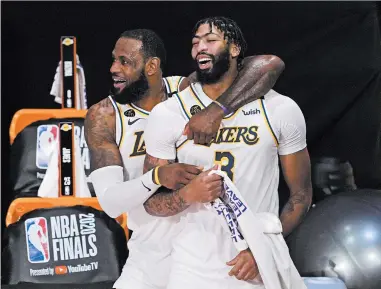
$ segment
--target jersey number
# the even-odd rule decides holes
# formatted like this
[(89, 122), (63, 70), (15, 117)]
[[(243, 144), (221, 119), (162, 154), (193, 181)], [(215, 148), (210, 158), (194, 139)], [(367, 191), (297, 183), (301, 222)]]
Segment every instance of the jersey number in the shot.
[(215, 151), (215, 163), (221, 166), (221, 170), (227, 173), (228, 177), (233, 181), (234, 175), (234, 169), (235, 159), (233, 155), (229, 152), (226, 151), (222, 152), (217, 151), (216, 153)]

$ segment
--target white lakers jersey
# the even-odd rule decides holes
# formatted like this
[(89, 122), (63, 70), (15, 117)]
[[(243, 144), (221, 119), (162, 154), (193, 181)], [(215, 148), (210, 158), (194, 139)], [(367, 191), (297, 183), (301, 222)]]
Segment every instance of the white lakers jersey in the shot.
[(147, 152), (155, 157), (164, 158), (176, 158), (181, 162), (202, 166), (209, 168), (216, 164), (220, 164), (222, 168), (229, 176), (250, 205), (253, 212), (260, 212), (264, 211), (278, 214), (278, 195), (277, 191), (279, 176), (278, 155), (291, 154), (306, 147), (304, 118), (297, 104), (291, 99), (272, 90), (263, 97), (242, 107), (224, 118), (220, 129), (215, 140), (208, 146), (196, 145), (191, 141), (186, 141), (186, 136), (182, 136), (182, 129), (194, 113), (206, 107), (211, 103), (211, 99), (204, 93), (200, 84), (196, 83), (154, 108), (150, 118), (146, 133)]
[[(143, 135), (149, 114), (150, 113), (132, 104), (120, 104), (114, 101), (110, 95), (110, 99), (116, 111), (116, 141), (122, 157), (125, 173), (125, 180), (131, 180), (140, 177), (143, 173), (143, 167), (145, 156), (145, 145)], [(171, 95), (179, 90), (180, 83), (185, 78), (178, 76), (167, 77), (162, 79), (165, 84), (167, 94)], [(129, 212), (129, 228), (134, 230), (140, 222), (139, 222), (138, 218), (134, 218), (134, 212)], [(138, 215), (144, 214), (146, 218), (150, 219), (149, 215), (142, 212)], [(139, 208), (140, 212), (145, 208)]]
[[(277, 191), (279, 175), (278, 162), (278, 136), (274, 132), (266, 114), (264, 98), (248, 104), (223, 119), (223, 126), (219, 131), (216, 138), (209, 146), (197, 145), (190, 141), (184, 141), (184, 136), (176, 142), (176, 149), (178, 161), (210, 168), (214, 164), (221, 164), (221, 169), (227, 173), (230, 178), (244, 195), (246, 201), (252, 205), (251, 209), (255, 211), (268, 211), (278, 214), (278, 198)], [(181, 110), (182, 116), (186, 122), (190, 119), (192, 111), (204, 108), (212, 102), (203, 92), (200, 85), (192, 85), (183, 93), (176, 95), (176, 99)]]
[[(291, 154), (306, 148), (306, 138), (305, 123), (303, 115), (296, 103), (291, 99), (272, 90), (262, 98), (246, 105), (224, 118), (220, 129), (215, 140), (209, 145), (196, 145), (191, 141), (187, 141), (183, 134), (183, 128), (193, 114), (211, 104), (211, 99), (204, 93), (200, 84), (196, 83), (164, 102), (156, 106), (151, 112), (145, 132), (145, 141), (147, 153), (154, 157), (165, 159), (176, 159), (180, 162), (201, 166), (208, 170), (215, 164), (220, 164), (222, 169), (227, 173), (241, 193), (253, 213), (262, 212), (270, 212), (278, 216), (278, 185), (279, 177), (278, 154), (283, 155)], [(202, 204), (194, 204), (182, 213), (182, 230), (173, 242), (173, 251), (172, 256), (174, 263), (172, 270), (180, 270), (181, 265), (195, 272), (201, 277), (213, 276), (217, 278), (226, 278), (230, 269), (225, 263), (236, 256), (237, 252), (230, 238), (230, 233), (223, 229), (217, 215)]]
[[(159, 218), (148, 215), (142, 205), (127, 213), (128, 228), (134, 231), (132, 236), (128, 242), (129, 256), (120, 277), (113, 286), (115, 288), (123, 288), (130, 287), (143, 288), (141, 284), (154, 284), (146, 287), (149, 288), (165, 288), (167, 281), (170, 267), (169, 258), (171, 250), (171, 245), (170, 241), (173, 237), (172, 229), (175, 229), (174, 224), (170, 218)], [(116, 139), (122, 158), (125, 171), (125, 181), (139, 178), (143, 173), (143, 169), (145, 154), (144, 132), (149, 114), (150, 113), (132, 104), (126, 104), (124, 105), (117, 103), (110, 97), (116, 112)], [(166, 88), (167, 95), (171, 95), (178, 90), (183, 77), (177, 76), (163, 78)]]

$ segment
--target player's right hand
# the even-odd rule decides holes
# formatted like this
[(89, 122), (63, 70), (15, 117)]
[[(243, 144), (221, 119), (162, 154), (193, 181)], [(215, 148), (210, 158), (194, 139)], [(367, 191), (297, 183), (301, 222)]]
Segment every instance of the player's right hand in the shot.
[(211, 169), (201, 173), (190, 182), (187, 186), (183, 188), (183, 197), (188, 204), (195, 203), (207, 203), (212, 201), (218, 198), (221, 194), (223, 190), (223, 186), (222, 177), (216, 174), (209, 175), (209, 171), (218, 169), (217, 165)]
[(181, 163), (172, 163), (174, 164), (169, 164), (158, 167), (158, 176), (160, 184), (165, 187), (172, 190), (176, 190), (181, 188), (188, 184), (192, 180), (201, 173), (203, 168), (192, 165), (185, 164)]
[(245, 280), (243, 281), (253, 280), (258, 277), (258, 281), (260, 281), (259, 270), (255, 259), (250, 249), (246, 249), (246, 250), (241, 251), (235, 258), (228, 262), (227, 263), (228, 266), (234, 266), (229, 273), (229, 276), (234, 276), (239, 280)]

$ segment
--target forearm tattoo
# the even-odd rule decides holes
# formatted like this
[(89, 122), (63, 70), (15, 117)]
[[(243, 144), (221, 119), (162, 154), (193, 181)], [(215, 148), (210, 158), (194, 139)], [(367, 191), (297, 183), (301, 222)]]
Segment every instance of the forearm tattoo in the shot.
[(249, 103), (263, 96), (270, 91), (271, 88), (275, 85), (276, 81), (284, 69), (284, 65), (283, 61), (276, 57), (262, 56), (258, 56), (245, 59), (244, 65), (238, 76), (230, 88), (225, 91), (217, 100), (231, 111), (235, 111), (244, 105)]
[[(179, 190), (174, 191), (164, 187), (160, 187), (155, 194), (150, 197), (144, 204), (145, 210), (151, 215), (162, 217), (175, 215), (185, 210), (188, 206), (187, 204), (179, 192)], [(164, 165), (162, 159), (156, 158), (147, 154), (144, 163), (144, 173), (145, 173), (159, 165)], [(171, 164), (177, 162), (174, 160), (166, 160), (164, 164)]]
[(144, 207), (147, 212), (151, 215), (162, 217), (172, 216), (177, 214), (185, 210), (189, 206), (185, 201), (181, 195), (180, 196), (179, 190), (173, 191), (168, 189), (162, 186), (159, 190), (144, 203)]

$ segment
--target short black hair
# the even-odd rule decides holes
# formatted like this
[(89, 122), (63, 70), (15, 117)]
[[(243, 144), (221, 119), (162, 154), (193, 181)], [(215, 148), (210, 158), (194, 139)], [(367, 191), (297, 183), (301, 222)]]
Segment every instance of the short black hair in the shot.
[(152, 57), (157, 57), (161, 60), (160, 68), (163, 70), (166, 63), (166, 52), (164, 44), (162, 40), (158, 35), (158, 34), (151, 30), (147, 29), (136, 29), (132, 30), (128, 30), (124, 32), (120, 35), (120, 38), (129, 38), (142, 41), (142, 49), (145, 59)]
[(233, 43), (240, 47), (240, 54), (238, 55), (237, 62), (239, 68), (241, 68), (244, 57), (245, 52), (247, 48), (247, 44), (245, 40), (242, 32), (240, 28), (236, 22), (231, 19), (221, 16), (217, 16), (213, 17), (208, 17), (201, 20), (197, 22), (193, 30), (193, 34), (194, 36), (198, 29), (202, 24), (209, 24), (212, 29), (212, 25), (216, 26), (220, 31), (224, 33), (224, 38), (227, 39), (228, 43)]

